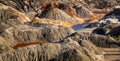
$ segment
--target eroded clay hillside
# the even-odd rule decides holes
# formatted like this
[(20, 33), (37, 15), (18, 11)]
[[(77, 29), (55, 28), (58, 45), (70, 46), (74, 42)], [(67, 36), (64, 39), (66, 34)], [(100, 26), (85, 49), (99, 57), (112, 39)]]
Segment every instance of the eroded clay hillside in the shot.
[[(49, 1), (41, 0), (43, 1), (37, 0), (33, 1), (31, 0), (27, 0), (17, 1), (12, 0), (8, 1), (2, 1), (0, 2), (6, 5), (10, 6), (26, 14), (31, 20), (39, 22), (40, 21), (34, 18), (39, 17), (41, 19), (43, 19), (47, 21), (48, 24), (49, 21), (46, 20), (53, 20), (51, 21), (50, 22), (56, 24), (58, 23), (59, 24), (63, 23), (62, 24), (62, 25), (67, 27), (71, 27), (75, 25), (80, 23), (81, 24), (86, 23), (84, 22), (88, 21), (92, 22), (98, 20), (104, 16), (104, 14), (103, 13), (97, 14), (100, 12), (104, 12), (106, 13), (110, 11), (106, 9), (102, 9), (96, 10), (96, 8), (92, 8), (88, 6), (91, 6), (85, 1), (80, 0), (82, 1), (71, 0), (67, 1), (68, 0), (62, 1), (64, 0), (55, 1), (51, 1), (47, 0)], [(67, 22), (69, 26), (64, 25), (66, 24), (66, 23)], [(55, 22), (52, 22), (53, 21)], [(57, 21), (59, 22), (56, 22)]]
[[(119, 1), (117, 0), (109, 0), (111, 1), (105, 0), (55, 0), (8, 0), (0, 0), (0, 61), (119, 61), (120, 55), (120, 30), (119, 15), (120, 10), (119, 5)], [(74, 27), (78, 28), (81, 27), (80, 29), (76, 30), (72, 27)]]

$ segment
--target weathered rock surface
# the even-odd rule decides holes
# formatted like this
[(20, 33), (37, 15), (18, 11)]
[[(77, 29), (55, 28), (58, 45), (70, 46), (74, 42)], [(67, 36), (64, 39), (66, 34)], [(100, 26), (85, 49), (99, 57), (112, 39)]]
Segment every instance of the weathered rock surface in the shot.
[[(22, 61), (40, 61), (73, 61), (94, 61), (98, 60), (99, 61), (104, 60), (103, 55), (100, 54), (102, 54), (102, 50), (97, 47), (90, 42), (85, 40), (80, 40), (81, 38), (77, 34), (75, 35), (72, 33), (76, 32), (70, 28), (58, 26), (50, 25), (36, 24), (32, 23), (34, 24), (20, 25), (16, 25), (11, 27), (7, 29), (3, 32), (2, 32), (0, 36), (6, 40), (4, 42), (10, 43), (8, 44), (2, 44), (0, 45), (9, 48), (8, 50), (4, 49), (5, 50), (1, 50), (0, 59), (0, 61)], [(24, 45), (24, 43), (30, 43), (38, 42), (38, 44), (36, 44)], [(15, 48), (13, 47), (20, 43), (23, 43), (24, 47), (19, 45)], [(43, 41), (47, 41), (46, 43), (42, 43), (42, 40)], [(101, 55), (100, 56), (100, 57), (97, 56)], [(40, 41), (41, 43), (39, 43)], [(72, 34), (74, 35), (71, 35)], [(65, 57), (67, 58), (64, 58)]]
[[(38, 44), (36, 45), (25, 46), (20, 48), (18, 48), (14, 50), (8, 52), (0, 55), (0, 60), (3, 61), (11, 61), (9, 60), (18, 61), (33, 61), (31, 60), (36, 61), (62, 61), (60, 60), (65, 61), (102, 61), (104, 60), (103, 55), (101, 55), (99, 54), (102, 54), (102, 50), (97, 47), (91, 43), (87, 41), (83, 40), (79, 40), (79, 39), (78, 35), (72, 35), (68, 37), (63, 40), (60, 41), (62, 42), (54, 43), (49, 43), (49, 42), (45, 44), (39, 45)], [(99, 55), (101, 56), (99, 57), (98, 57)]]
[(92, 12), (88, 9), (85, 7), (80, 6), (82, 7), (77, 7), (76, 10), (78, 16), (82, 18), (89, 18), (92, 14)]
[(106, 36), (94, 34), (82, 32), (79, 32), (79, 35), (80, 39), (89, 41), (99, 47), (108, 48), (113, 48), (120, 47), (119, 42), (116, 42), (118, 41), (108, 36)]
[[(111, 29), (109, 28), (113, 28), (112, 29), (117, 26), (119, 26), (120, 22), (119, 21), (119, 12), (118, 14), (119, 10), (120, 9), (116, 9), (106, 15), (105, 16), (105, 17), (96, 22), (91, 23), (85, 26), (85, 28), (96, 28), (93, 32), (97, 34), (102, 34), (101, 33), (102, 32), (103, 34), (107, 34)], [(100, 33), (99, 33), (99, 32), (100, 32)]]
[(119, 36), (120, 34), (120, 26), (119, 26), (117, 27), (116, 27), (109, 31), (111, 32), (107, 33), (114, 36)]
[(0, 54), (5, 53), (9, 51), (10, 51), (14, 50), (10, 47), (11, 43), (11, 42), (5, 40), (4, 38), (0, 37)]
[(65, 21), (63, 20), (71, 21), (75, 22), (76, 20), (63, 11), (59, 9), (55, 8), (50, 8), (46, 10), (38, 17), (40, 18), (44, 18), (54, 20), (58, 20)]
[(1, 36), (5, 38), (5, 40), (8, 40), (13, 42), (13, 44), (21, 42), (25, 42), (36, 41), (43, 41), (54, 42), (58, 42), (66, 37), (71, 34), (75, 32), (75, 31), (70, 28), (65, 27), (51, 26), (47, 25), (43, 27), (44, 26), (38, 27), (32, 27), (25, 25), (17, 25), (13, 27), (11, 27), (7, 29), (3, 32), (2, 31)]
[[(73, 50), (78, 46), (80, 45), (72, 45), (70, 46), (66, 44), (59, 44), (55, 43), (57, 44), (51, 43), (48, 44), (42, 45), (43, 46), (38, 45), (28, 46), (29, 47), (20, 48), (8, 53), (2, 54), (1, 54), (0, 58), (1, 56), (1, 61), (12, 61), (10, 60), (18, 61), (22, 61), (20, 60), (25, 61), (33, 61), (31, 60), (38, 61), (46, 61), (55, 60), (56, 58), (57, 61), (62, 60), (67, 61), (68, 60), (69, 61), (70, 59), (70, 57), (74, 59), (71, 60), (76, 60), (80, 61), (80, 60), (84, 61), (88, 60), (89, 61), (89, 58), (82, 53), (80, 53), (80, 49), (76, 49), (79, 51)], [(57, 58), (57, 56), (58, 56), (60, 55), (62, 56)], [(65, 59), (62, 57), (66, 56), (66, 59)], [(77, 59), (75, 57), (82, 57)], [(72, 52), (74, 54), (71, 55)], [(74, 44), (73, 42), (72, 44)], [(70, 54), (68, 54), (69, 52)], [(82, 58), (83, 57), (85, 58)]]
[[(108, 18), (109, 19), (109, 18), (116, 18), (116, 20), (112, 20), (113, 22), (119, 22), (120, 21), (119, 17), (120, 18), (120, 12), (119, 11), (120, 11), (120, 7), (114, 8), (112, 11), (105, 15), (105, 17), (103, 19), (105, 19)], [(117, 21), (116, 21), (117, 20)]]
[(48, 24), (61, 26), (67, 27), (71, 27), (77, 23), (70, 21), (65, 21), (55, 20), (45, 19), (41, 19), (37, 17), (35, 17), (32, 21), (33, 23), (37, 23)]
[[(80, 23), (84, 23), (84, 20), (80, 18), (76, 17), (69, 16), (72, 15), (72, 13), (68, 11), (67, 11), (69, 14), (69, 15), (66, 13), (66, 8), (64, 12), (63, 10), (65, 9), (62, 10), (57, 8), (51, 8), (51, 7), (46, 9), (40, 14), (42, 15), (37, 16), (40, 18), (34, 18), (32, 21), (34, 22), (45, 23), (58, 25), (67, 27), (71, 27), (76, 24)], [(73, 15), (73, 16), (74, 16), (75, 15)]]
[[(103, 27), (99, 27), (93, 30), (92, 33), (103, 35), (108, 35), (110, 33), (115, 33), (110, 31), (113, 31), (115, 28), (118, 29), (120, 28), (116, 28), (120, 26), (120, 24), (118, 23), (111, 23), (113, 24), (108, 24)], [(115, 30), (117, 31), (119, 30)]]
[[(81, 7), (77, 6), (78, 7), (76, 10), (77, 12), (79, 17), (76, 16), (75, 10), (74, 9), (76, 5), (73, 2), (78, 1), (76, 0), (59, 0), (63, 2), (69, 1), (67, 2), (72, 2), (70, 5), (70, 3), (66, 3), (60, 6), (58, 5), (62, 2), (44, 2), (44, 4), (51, 3), (47, 5), (51, 7), (48, 7), (42, 11), (42, 5), (41, 5), (43, 1), (52, 1), (50, 0), (34, 0), (36, 1), (28, 0), (14, 1), (12, 0), (8, 1), (0, 0), (1, 3), (4, 3), (2, 4), (0, 4), (0, 61), (105, 61), (104, 58), (104, 54), (107, 54), (100, 48), (113, 48), (120, 47), (120, 43), (114, 39), (108, 36), (98, 35), (96, 34), (91, 34), (93, 30), (94, 31), (97, 33), (103, 33), (106, 35), (106, 34), (115, 35), (119, 33), (119, 25), (111, 26), (119, 21), (119, 19), (118, 17), (114, 18), (106, 18), (112, 15), (113, 16), (117, 16), (120, 14), (116, 12), (111, 12), (107, 17), (107, 15), (101, 20), (92, 24), (93, 25), (88, 26), (88, 28), (94, 27), (92, 28), (94, 29), (84, 29), (78, 32), (75, 32), (73, 29), (69, 28), (72, 25), (74, 24), (70, 22), (74, 22), (78, 23), (81, 18), (78, 18), (81, 17), (90, 17), (92, 12), (90, 11), (88, 7), (85, 7), (80, 4), (85, 3), (86, 6), (95, 3), (95, 4), (97, 8), (109, 7), (113, 7), (116, 3), (117, 0), (114, 1), (110, 0), (109, 2), (105, 0), (104, 1), (104, 3), (101, 3), (103, 2), (97, 0), (92, 2), (86, 1), (84, 3), (83, 0), (78, 0), (83, 2), (81, 3), (82, 2), (78, 2)], [(24, 13), (29, 14), (30, 12), (34, 13), (31, 19), (34, 21), (29, 22), (27, 21), (30, 21), (29, 18), (22, 13), (20, 12), (26, 12)], [(34, 17), (36, 13), (37, 15), (38, 13), (39, 19), (38, 17)], [(63, 27), (62, 25), (67, 26), (69, 27)], [(106, 6), (104, 5), (107, 4)], [(7, 5), (9, 6), (4, 6)], [(39, 15), (40, 13), (40, 17)], [(96, 26), (96, 30), (95, 28)]]
[(117, 5), (119, 5), (120, 0), (119, 2), (119, 0), (108, 0), (110, 1), (106, 0), (83, 0), (89, 5), (93, 5), (93, 7), (98, 8), (102, 9), (100, 8), (104, 9), (102, 8), (109, 8), (113, 7)]
[(24, 16), (26, 15), (22, 13), (11, 7), (6, 6), (2, 4), (0, 6), (1, 7), (0, 10), (0, 30), (1, 28), (0, 32), (1, 32), (10, 27), (15, 25), (24, 24), (24, 22), (30, 21), (30, 19), (26, 16)]

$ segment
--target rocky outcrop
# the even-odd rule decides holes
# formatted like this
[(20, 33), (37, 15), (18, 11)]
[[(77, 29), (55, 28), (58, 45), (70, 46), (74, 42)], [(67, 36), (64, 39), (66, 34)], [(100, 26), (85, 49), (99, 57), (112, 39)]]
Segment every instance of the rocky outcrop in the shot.
[(116, 27), (109, 31), (111, 32), (107, 33), (114, 36), (119, 36), (120, 34), (120, 26), (119, 26), (117, 27)]
[(39, 17), (39, 20), (38, 18), (34, 18), (32, 21), (34, 22), (45, 23), (58, 25), (67, 27), (71, 27), (76, 24), (80, 23), (84, 23), (84, 20), (80, 18), (76, 17), (72, 17), (65, 12), (57, 8), (49, 8), (44, 11), (42, 13)]
[[(42, 2), (40, 1), (46, 1), (46, 0), (41, 0), (37, 1), (27, 0), (16, 1), (14, 0), (6, 1), (0, 0), (3, 4), (0, 5), (0, 61), (106, 61), (104, 60), (104, 56), (105, 52), (100, 48), (113, 48), (120, 47), (120, 46), (119, 42), (109, 36), (106, 36), (94, 34), (90, 32), (89, 31), (91, 31), (94, 29), (88, 31), (85, 29), (81, 30), (81, 32), (77, 32), (70, 28), (71, 27), (77, 23), (81, 23), (80, 22), (79, 20), (83, 20), (82, 18), (78, 18), (80, 17), (90, 17), (91, 19), (91, 15), (93, 16), (89, 10), (89, 8), (81, 5), (82, 7), (83, 8), (80, 7), (75, 11), (74, 8), (74, 4), (76, 4), (72, 2), (77, 1), (75, 0), (69, 0), (70, 3), (65, 3), (67, 0), (59, 0), (63, 2), (44, 2), (42, 8)], [(96, 22), (95, 26), (99, 27), (96, 29), (98, 30), (94, 30), (97, 34), (97, 32), (108, 34), (115, 34), (119, 33), (119, 27), (117, 26), (114, 27), (108, 26), (105, 25), (111, 24), (112, 20), (110, 23), (107, 19), (107, 21), (102, 20), (97, 22)], [(29, 18), (22, 13), (21, 12), (25, 12), (26, 13), (28, 14), (30, 12), (34, 13), (34, 14), (31, 19), (33, 20), (30, 22)], [(76, 11), (79, 15), (80, 16), (78, 17), (76, 15)], [(9, 6), (2, 5), (5, 4)], [(90, 33), (84, 32), (87, 31), (89, 32)], [(52, 0), (48, 0), (47, 1), (51, 1)], [(78, 1), (82, 1), (84, 0), (80, 0)], [(13, 7), (9, 7), (11, 5)], [(111, 30), (108, 32), (106, 31)], [(13, 5), (11, 4), (12, 2), (13, 4)], [(17, 10), (20, 10), (20, 12)], [(91, 25), (91, 26), (95, 27), (92, 25)], [(85, 2), (84, 3), (87, 5)], [(34, 17), (37, 16), (39, 17)], [(103, 28), (98, 28), (101, 27)], [(99, 32), (102, 31), (104, 32)]]
[[(17, 25), (11, 26), (3, 31), (0, 35), (1, 37), (1, 42), (0, 46), (1, 50), (0, 57), (0, 61), (11, 61), (9, 60), (18, 61), (33, 61), (31, 60), (38, 61), (71, 61), (96, 61), (96, 60), (100, 61), (104, 59), (102, 54), (102, 50), (97, 47), (90, 42), (84, 41), (85, 40), (80, 40), (81, 38), (77, 35), (72, 35), (75, 31), (70, 28), (66, 27), (52, 25), (48, 24), (32, 23), (27, 23), (24, 25)], [(88, 45), (89, 43), (89, 47)], [(98, 57), (99, 56), (101, 57)], [(64, 58), (65, 57), (67, 58)]]
[(64, 20), (76, 22), (76, 20), (67, 14), (63, 11), (59, 9), (55, 8), (50, 8), (42, 12), (42, 14), (38, 17), (40, 18), (44, 18), (53, 20), (57, 20), (66, 21)]
[[(96, 21), (85, 26), (85, 28), (89, 28), (102, 27), (102, 28), (108, 26), (112, 24), (115, 24), (113, 25), (118, 24), (116, 25), (120, 24), (119, 20), (120, 19), (115, 17), (115, 16), (107, 16), (103, 18), (98, 21)], [(118, 15), (118, 17), (119, 17), (119, 16)]]
[(84, 7), (79, 7), (77, 8), (76, 9), (77, 15), (82, 18), (89, 18), (92, 14), (92, 12), (88, 9)]
[[(119, 25), (120, 27), (120, 24), (118, 23), (111, 23), (113, 24), (108, 24), (103, 27), (99, 27), (93, 30), (92, 32), (96, 34), (105, 35), (109, 35), (109, 33), (115, 33), (110, 31), (112, 31), (112, 30), (116, 28), (116, 30)], [(119, 29), (119, 28), (118, 27), (118, 29)]]
[[(119, 14), (120, 8), (119, 7), (117, 8), (117, 7), (113, 9), (115, 10), (113, 10), (107, 14), (106, 14), (104, 18), (114, 18), (118, 19), (118, 23), (119, 21), (120, 16), (119, 18), (120, 12)], [(113, 19), (113, 21), (114, 21), (114, 20)]]
[(109, 36), (106, 36), (94, 34), (82, 32), (79, 32), (79, 35), (80, 39), (89, 41), (99, 47), (110, 48), (115, 48), (120, 46), (119, 43), (120, 42), (118, 42), (114, 39)]
[(10, 45), (11, 45), (11, 42), (6, 41), (4, 38), (0, 37), (0, 54), (5, 53), (9, 51), (12, 51), (13, 50)]
[(76, 24), (75, 22), (67, 21), (63, 21), (55, 20), (45, 19), (41, 19), (37, 17), (35, 17), (35, 18), (31, 21), (35, 23), (39, 23), (43, 24), (41, 23), (45, 24), (49, 24), (61, 26), (67, 27), (71, 27)]
[(6, 5), (10, 6), (17, 9), (18, 10), (27, 14), (31, 19), (36, 15), (42, 14), (41, 13), (41, 11), (45, 11), (43, 10), (49, 7), (60, 8), (60, 7), (63, 3), (64, 6), (64, 4), (67, 5), (67, 7), (66, 5), (67, 8), (65, 8), (64, 7), (64, 11), (72, 16), (75, 16), (73, 15), (71, 14), (75, 14), (77, 13), (72, 11), (76, 11), (71, 7), (70, 6), (68, 7), (68, 5), (68, 4), (65, 3), (67, 2), (71, 3), (69, 2), (74, 2), (77, 0), (68, 1), (70, 0), (53, 0), (55, 1), (49, 0), (40, 0), (36, 1), (26, 0), (16, 1), (12, 0), (6, 1), (7, 0), (3, 1), (1, 0), (1, 4), (2, 3)]
[(106, 29), (102, 28), (97, 28), (93, 30), (92, 33), (102, 35), (106, 35), (107, 31)]
[(23, 60), (28, 61), (33, 61), (31, 60), (38, 61), (61, 61), (59, 60), (66, 61), (77, 61), (75, 60), (80, 61), (89, 61), (93, 60), (91, 61), (96, 61), (97, 58), (95, 56), (93, 57), (89, 57), (89, 53), (87, 57), (87, 53), (81, 52), (86, 50), (79, 48), (80, 47), (77, 43), (72, 41), (73, 42), (64, 43), (60, 44), (62, 43), (52, 43), (40, 45), (33, 45), (21, 48), (19, 48), (13, 51), (3, 54), (0, 55), (0, 60), (3, 61), (8, 61), (12, 60), (17, 61), (22, 61), (20, 60), (25, 61)]
[(54, 26), (50, 25), (52, 26), (47, 25), (43, 27), (44, 26), (38, 27), (30, 27), (26, 25), (17, 25), (13, 27), (11, 27), (7, 29), (3, 32), (2, 31), (1, 36), (5, 38), (5, 40), (10, 41), (14, 44), (21, 42), (29, 42), (36, 41), (36, 42), (40, 41), (55, 42), (60, 42), (58, 41), (62, 40), (69, 35), (75, 32), (70, 28), (64, 27)]
[(96, 8), (101, 8), (99, 9), (103, 8), (101, 9), (105, 8), (109, 8), (113, 7), (117, 5), (119, 5), (119, 1), (117, 0), (108, 0), (110, 1), (106, 0), (94, 0), (96, 1), (92, 0), (84, 0), (87, 4), (92, 6)]
[[(8, 61), (12, 60), (17, 61), (22, 61), (20, 60), (25, 61), (23, 60), (28, 61), (33, 61), (31, 60), (38, 61), (62, 61), (60, 60), (65, 61), (102, 61), (104, 60), (103, 55), (100, 54), (102, 54), (102, 50), (97, 47), (88, 41), (84, 40), (80, 40), (79, 37), (79, 35), (78, 34), (74, 35), (76, 34), (72, 35), (71, 35), (67, 37), (59, 42), (51, 43), (52, 42), (43, 43), (39, 45), (40, 44), (34, 44), (33, 46), (33, 44), (21, 47), (17, 46), (20, 48), (16, 48), (3, 54), (0, 54), (0, 61)], [(26, 41), (23, 41), (23, 42), (27, 42)], [(17, 39), (16, 42), (18, 42)], [(58, 34), (53, 34), (56, 35)], [(27, 41), (28, 42), (29, 42), (31, 41)], [(41, 40), (42, 42), (42, 39)]]
[[(20, 19), (24, 22), (27, 22), (31, 20), (23, 13), (17, 10), (16, 9), (9, 6), (4, 5), (0, 3), (0, 8), (1, 6), (0, 11), (1, 9), (1, 14), (4, 18), (5, 15), (9, 15), (7, 17), (9, 18), (10, 17), (12, 18), (10, 19), (15, 18), (10, 16), (16, 16), (21, 18), (18, 19)], [(5, 13), (7, 14), (3, 15), (3, 13)], [(9, 12), (7, 13), (5, 12)]]
[(27, 22), (31, 20), (26, 16), (24, 15), (26, 14), (22, 13), (11, 7), (6, 6), (2, 4), (0, 6), (1, 7), (0, 10), (0, 30), (1, 28), (0, 32), (1, 32), (10, 27), (15, 25), (24, 24), (24, 22)]

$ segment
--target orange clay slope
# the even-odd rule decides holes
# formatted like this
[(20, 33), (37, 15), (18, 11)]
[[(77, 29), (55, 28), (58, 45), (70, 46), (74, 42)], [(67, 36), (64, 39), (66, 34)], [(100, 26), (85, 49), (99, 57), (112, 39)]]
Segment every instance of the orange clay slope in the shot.
[(32, 45), (36, 45), (41, 44), (39, 45), (44, 44), (49, 42), (22, 42), (24, 43), (19, 43), (14, 46), (13, 49), (15, 49), (24, 47)]
[(23, 13), (11, 7), (4, 5), (0, 3), (0, 9), (4, 10), (11, 13), (12, 14), (8, 14), (14, 16), (18, 16), (19, 18), (25, 22), (27, 22), (31, 20)]
[[(70, 27), (77, 24), (83, 23), (85, 21), (82, 19), (75, 16), (73, 17), (67, 14), (66, 12), (58, 8), (49, 8), (42, 12), (41, 15), (38, 16), (39, 18), (35, 18), (33, 19), (33, 22), (39, 22), (39, 23), (48, 23), (48, 24), (53, 24), (53, 25), (60, 25), (60, 26)], [(40, 19), (39, 19), (40, 18)]]
[(17, 10), (11, 7), (10, 6), (7, 10), (11, 12), (13, 12), (13, 14), (11, 15), (19, 16), (21, 20), (25, 21), (23, 22), (27, 22), (31, 21), (24, 13), (20, 12)]
[(42, 2), (42, 11), (46, 10), (48, 8), (56, 8), (61, 4), (65, 4), (63, 2), (57, 1), (56, 2), (52, 1), (50, 2)]
[[(78, 23), (69, 21), (67, 20), (63, 21), (55, 20), (45, 19), (41, 19), (37, 17), (35, 17), (32, 21), (32, 22), (41, 23), (49, 24), (62, 26), (69, 27), (71, 27), (77, 24), (78, 24)], [(80, 24), (80, 20), (82, 25), (83, 21), (83, 20), (79, 18), (75, 18), (79, 20), (79, 22)]]
[(73, 7), (68, 4), (66, 4), (63, 2), (58, 1), (54, 2), (52, 1), (50, 2), (42, 2), (42, 9), (41, 10), (43, 11), (49, 8), (58, 8), (64, 11), (69, 15), (73, 17), (77, 15), (76, 12), (76, 11)]

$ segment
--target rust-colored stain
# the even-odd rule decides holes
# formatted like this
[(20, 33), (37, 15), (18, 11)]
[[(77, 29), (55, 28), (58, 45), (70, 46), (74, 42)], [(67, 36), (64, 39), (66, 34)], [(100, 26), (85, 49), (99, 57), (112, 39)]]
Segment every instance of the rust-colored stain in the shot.
[(17, 10), (11, 7), (7, 8), (9, 9), (5, 9), (11, 13), (8, 15), (17, 16), (22, 20), (25, 22), (31, 21), (30, 20), (25, 14), (25, 13), (20, 12)]
[(15, 49), (28, 46), (30, 45), (34, 45), (41, 44), (39, 45), (44, 44), (49, 42), (21, 42), (23, 43), (19, 43), (14, 46), (13, 49)]
[(50, 1), (52, 2), (42, 2), (42, 11), (46, 10), (47, 9), (53, 7), (51, 8), (56, 8), (61, 4), (65, 4), (62, 2), (56, 2)]
[(18, 15), (24, 22), (29, 22), (30, 20), (24, 13), (20, 13), (20, 11)]
[[(48, 9), (49, 8), (58, 8), (62, 10), (68, 14), (69, 15), (73, 17), (77, 15), (76, 10), (68, 4), (69, 5), (65, 5), (65, 3), (63, 2), (56, 2), (50, 1), (52, 2), (43, 2), (42, 5), (42, 9), (40, 10), (44, 11)], [(62, 5), (64, 5), (64, 7), (59, 7)]]

